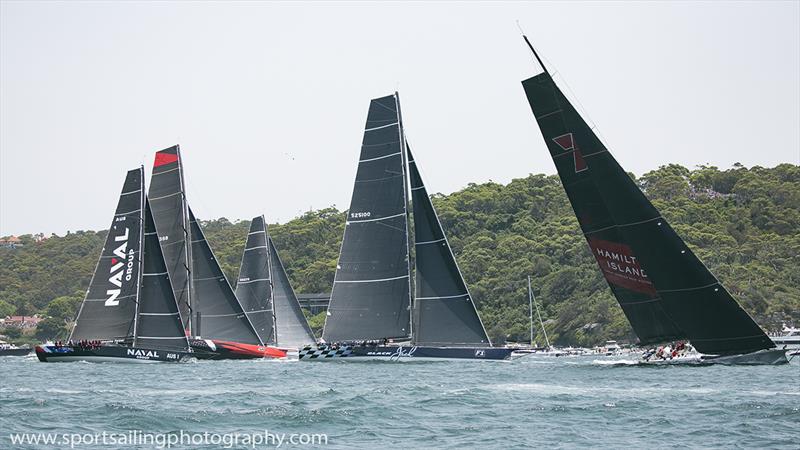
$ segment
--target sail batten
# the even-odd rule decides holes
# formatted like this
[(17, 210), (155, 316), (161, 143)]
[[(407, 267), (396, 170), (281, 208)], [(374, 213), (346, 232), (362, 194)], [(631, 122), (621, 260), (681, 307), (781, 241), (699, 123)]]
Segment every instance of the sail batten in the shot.
[(712, 354), (744, 353), (774, 347), (773, 343), (688, 247), (631, 179), (570, 103), (546, 71), (522, 82), (532, 110), (584, 235), (602, 273), (641, 342), (647, 344), (689, 338), (700, 352)]

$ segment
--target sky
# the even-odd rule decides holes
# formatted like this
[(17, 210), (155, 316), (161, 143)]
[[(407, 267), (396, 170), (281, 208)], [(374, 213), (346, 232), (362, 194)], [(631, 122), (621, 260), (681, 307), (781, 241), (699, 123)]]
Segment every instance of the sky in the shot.
[(519, 82), (539, 72), (516, 26), (518, 20), (565, 92), (575, 101), (624, 168), (639, 175), (665, 164), (773, 166), (783, 162), (800, 164), (800, 2), (547, 2), (435, 3), (85, 2), (1, 2), (0, 7), (0, 235), (104, 229), (109, 226), (126, 171), (144, 164), (149, 177), (155, 151), (180, 143), (183, 155), (189, 204), (199, 218), (247, 219), (263, 213), (269, 222), (285, 222), (311, 209), (349, 206), (369, 100), (399, 90), (406, 133), (430, 192), (451, 193), (473, 182), (506, 182), (535, 173), (556, 173)]

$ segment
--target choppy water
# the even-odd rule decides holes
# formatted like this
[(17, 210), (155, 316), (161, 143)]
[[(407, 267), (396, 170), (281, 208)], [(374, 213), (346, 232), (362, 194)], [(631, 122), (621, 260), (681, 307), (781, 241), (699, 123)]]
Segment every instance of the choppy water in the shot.
[(92, 433), (143, 430), (148, 432), (251, 433), (267, 431), (282, 433), (327, 433), (329, 448), (448, 448), (611, 447), (615, 448), (712, 447), (800, 448), (800, 357), (786, 367), (651, 367), (611, 366), (591, 357), (572, 358), (530, 357), (510, 362), (320, 362), (234, 361), (141, 365), (75, 363), (43, 364), (32, 358), (0, 357), (0, 448), (10, 448), (10, 432)]

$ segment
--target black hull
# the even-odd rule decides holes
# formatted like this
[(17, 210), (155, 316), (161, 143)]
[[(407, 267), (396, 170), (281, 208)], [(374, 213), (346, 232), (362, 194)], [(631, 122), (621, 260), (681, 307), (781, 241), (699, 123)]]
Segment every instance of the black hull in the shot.
[(0, 357), (5, 356), (23, 356), (27, 355), (31, 353), (33, 349), (29, 348), (17, 348), (15, 349), (0, 349)]
[(37, 358), (42, 362), (70, 362), (77, 361), (100, 362), (119, 362), (142, 363), (171, 362), (179, 362), (193, 357), (193, 353), (178, 351), (169, 351), (145, 348), (113, 345), (103, 345), (96, 347), (64, 346), (41, 345), (35, 347)]
[(323, 345), (319, 346), (306, 346), (299, 351), (299, 359), (307, 361), (340, 359), (344, 358), (361, 360), (368, 359), (396, 361), (403, 360), (506, 360), (511, 358), (512, 349), (496, 347), (435, 347), (413, 346), (384, 346), (336, 345), (328, 346)]

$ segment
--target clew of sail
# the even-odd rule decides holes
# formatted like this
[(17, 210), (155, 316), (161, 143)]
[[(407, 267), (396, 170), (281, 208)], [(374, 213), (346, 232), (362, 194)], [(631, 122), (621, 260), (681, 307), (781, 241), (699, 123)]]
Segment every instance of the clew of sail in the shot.
[(451, 248), (426, 189), (413, 157), (408, 148), (408, 156), (414, 224), (415, 250), (415, 278), (416, 292), (414, 308), (415, 317), (413, 342), (417, 345), (436, 346), (486, 346), (491, 344), (466, 284), (459, 269)]
[(136, 301), (140, 284), (141, 234), (144, 199), (144, 176), (142, 167), (127, 173), (112, 222), (85, 298), (82, 303), (74, 326), (70, 336), (71, 340), (91, 339), (110, 340), (125, 339), (133, 335), (136, 310)]
[(322, 338), (329, 342), (409, 337), (410, 333), (410, 287), (407, 210), (403, 156), (404, 149), (398, 103), (395, 94), (371, 100), (363, 138), (359, 162), (324, 329)]
[(605, 278), (642, 343), (652, 343), (687, 337), (700, 352), (710, 354), (744, 353), (775, 347), (766, 335), (687, 246), (621, 167), (566, 98), (548, 73), (544, 72), (522, 82), (532, 110), (584, 234)]

